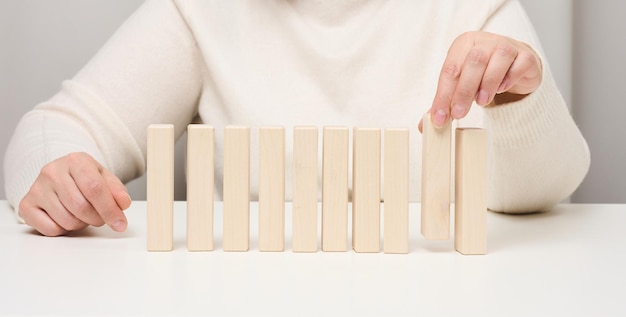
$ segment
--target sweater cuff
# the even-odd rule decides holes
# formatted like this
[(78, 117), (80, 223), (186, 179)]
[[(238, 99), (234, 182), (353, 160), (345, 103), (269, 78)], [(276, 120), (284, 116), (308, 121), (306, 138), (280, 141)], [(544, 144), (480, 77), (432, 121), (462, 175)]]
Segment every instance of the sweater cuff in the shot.
[(543, 82), (535, 91), (519, 101), (501, 105), (485, 108), (485, 112), (488, 128), (492, 130), (492, 141), (494, 147), (504, 149), (525, 148), (534, 144), (541, 138), (554, 126), (555, 121), (566, 115), (570, 115), (561, 94), (554, 93), (555, 85), (548, 74), (544, 74)]

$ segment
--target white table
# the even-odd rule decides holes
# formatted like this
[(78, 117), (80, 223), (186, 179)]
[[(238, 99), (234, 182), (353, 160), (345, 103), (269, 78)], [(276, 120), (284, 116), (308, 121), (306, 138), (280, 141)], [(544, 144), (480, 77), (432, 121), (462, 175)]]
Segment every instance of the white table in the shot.
[(223, 252), (221, 248), (221, 204), (216, 204), (216, 251), (188, 253), (185, 246), (185, 202), (175, 203), (175, 235), (174, 252), (146, 252), (145, 221), (145, 202), (134, 202), (127, 214), (130, 223), (127, 232), (120, 234), (105, 228), (90, 228), (71, 237), (48, 238), (40, 236), (24, 225), (17, 224), (6, 202), (0, 200), (0, 315), (177, 315), (354, 316), (626, 316), (626, 205), (559, 205), (551, 213), (517, 216), (488, 213), (488, 254), (483, 256), (464, 256), (454, 251), (453, 241), (426, 241), (419, 234), (419, 205), (412, 205), (410, 215), (410, 253), (406, 255), (343, 253), (292, 253), (290, 246), (290, 204), (286, 209), (287, 251), (278, 253), (258, 252), (256, 240), (256, 203), (251, 205), (251, 250), (247, 252)]

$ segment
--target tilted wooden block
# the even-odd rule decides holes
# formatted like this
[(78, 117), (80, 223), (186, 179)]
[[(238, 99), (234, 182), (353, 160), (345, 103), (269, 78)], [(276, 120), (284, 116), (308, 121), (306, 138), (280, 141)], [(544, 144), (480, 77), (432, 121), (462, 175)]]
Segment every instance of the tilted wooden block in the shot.
[(214, 129), (212, 126), (197, 124), (192, 124), (187, 127), (187, 243), (187, 247), (189, 251), (211, 251), (214, 247), (213, 235), (214, 181)]
[(409, 133), (409, 129), (385, 129), (384, 134), (384, 174), (383, 178), (384, 198), (384, 253), (408, 253), (409, 231)]
[(285, 192), (285, 131), (283, 127), (261, 127), (259, 131), (259, 199), (258, 203), (259, 209), (259, 251), (284, 251), (284, 244)]
[(167, 124), (156, 124), (148, 126), (147, 137), (147, 251), (171, 251), (173, 247), (173, 212), (174, 190), (174, 145), (175, 141), (174, 126)]
[(250, 198), (250, 130), (248, 127), (236, 126), (227, 126), (224, 131), (224, 168), (223, 201), (223, 247), (224, 251), (248, 251), (249, 247), (249, 228), (250, 222), (249, 218)]
[(423, 119), (422, 174), (421, 211), (421, 233), (427, 239), (449, 239), (450, 235), (450, 196), (451, 186), (450, 182), (451, 178), (451, 122), (441, 128), (435, 128), (431, 121), (430, 115), (426, 114)]
[(292, 248), (294, 252), (316, 252), (318, 249), (317, 241), (318, 207), (317, 197), (318, 181), (318, 129), (315, 127), (295, 127), (293, 134), (293, 190), (292, 205), (293, 219)]
[(381, 129), (354, 128), (353, 133), (353, 176), (352, 209), (352, 239), (353, 249), (357, 252), (380, 252), (380, 180), (381, 158)]
[(485, 254), (487, 247), (487, 230), (486, 226), (487, 210), (487, 136), (486, 130), (469, 128), (457, 128), (456, 134), (455, 201), (455, 249), (462, 254)]
[(322, 195), (322, 251), (347, 251), (348, 239), (347, 225), (348, 219), (348, 187), (349, 143), (349, 130), (344, 127), (325, 127), (323, 130)]

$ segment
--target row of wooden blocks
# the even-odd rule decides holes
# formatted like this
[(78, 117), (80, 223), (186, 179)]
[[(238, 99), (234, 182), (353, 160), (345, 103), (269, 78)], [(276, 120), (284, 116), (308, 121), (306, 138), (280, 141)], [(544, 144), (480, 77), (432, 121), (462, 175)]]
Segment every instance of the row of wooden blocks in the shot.
[[(409, 129), (385, 129), (383, 146), (380, 129), (353, 128), (352, 247), (357, 252), (380, 252), (380, 234), (381, 180), (384, 187), (384, 253), (408, 253), (409, 161)], [(456, 132), (455, 231), (455, 249), (464, 254), (486, 254), (486, 134), (482, 129), (457, 128)], [(187, 248), (191, 251), (213, 251), (214, 129), (207, 125), (188, 125), (187, 153)], [(321, 250), (326, 251), (347, 251), (348, 247), (349, 161), (349, 130), (345, 127), (324, 127), (322, 150), (322, 219)], [(147, 247), (148, 251), (168, 251), (173, 249), (174, 135), (173, 125), (159, 124), (148, 127), (147, 182), (147, 206), (148, 210)], [(223, 231), (222, 246), (224, 251), (245, 251), (249, 250), (250, 182), (250, 128), (240, 126), (229, 126), (224, 129)], [(260, 127), (259, 131), (258, 246), (260, 251), (285, 251), (285, 130), (281, 127)], [(450, 239), (451, 126), (436, 130), (425, 117), (424, 123), (423, 144), (421, 232), (428, 239)], [(296, 127), (293, 131), (293, 217), (292, 247), (294, 252), (318, 252), (318, 152), (318, 129), (314, 127)], [(381, 178), (381, 162), (384, 156), (384, 174)]]

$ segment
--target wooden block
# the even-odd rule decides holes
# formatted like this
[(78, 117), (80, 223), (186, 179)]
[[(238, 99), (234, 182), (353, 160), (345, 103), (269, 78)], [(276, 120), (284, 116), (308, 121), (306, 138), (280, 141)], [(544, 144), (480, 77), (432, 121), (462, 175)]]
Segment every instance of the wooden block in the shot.
[(174, 126), (169, 124), (156, 124), (148, 126), (147, 137), (147, 251), (171, 251), (173, 247), (173, 212), (174, 190), (174, 147), (175, 141)]
[(427, 239), (449, 239), (450, 235), (450, 195), (451, 186), (450, 182), (451, 176), (451, 125), (449, 122), (445, 127), (439, 128), (435, 128), (432, 124), (430, 115), (426, 114), (423, 119), (422, 178), (421, 207), (421, 233)]
[(409, 129), (386, 129), (384, 133), (384, 175), (383, 179), (384, 185), (384, 253), (408, 253), (409, 231), (409, 220), (408, 216), (409, 204)]
[(357, 252), (380, 252), (380, 189), (381, 145), (380, 129), (355, 128), (353, 131), (353, 178), (352, 211), (352, 241), (353, 249)]
[(259, 129), (259, 196), (258, 200), (259, 212), (259, 251), (284, 251), (285, 203), (285, 135), (283, 127), (263, 127)]
[(295, 127), (293, 137), (293, 195), (292, 200), (293, 220), (292, 247), (294, 252), (316, 252), (318, 248), (317, 243), (318, 204), (317, 200), (318, 152), (318, 129), (315, 127)]
[(214, 129), (212, 126), (197, 124), (188, 125), (187, 132), (187, 226), (187, 247), (189, 251), (211, 251), (214, 247), (213, 241), (214, 173)]
[(462, 254), (486, 254), (487, 234), (486, 224), (487, 216), (487, 134), (485, 129), (457, 128), (456, 135), (455, 196), (455, 249)]
[(347, 231), (348, 213), (348, 190), (349, 130), (345, 127), (324, 127), (323, 132), (322, 185), (322, 251), (347, 251), (347, 245), (348, 235)]
[(223, 220), (223, 247), (224, 251), (248, 251), (249, 247), (249, 231), (250, 179), (250, 130), (248, 127), (236, 126), (229, 126), (224, 129), (224, 164), (223, 207), (224, 211)]

